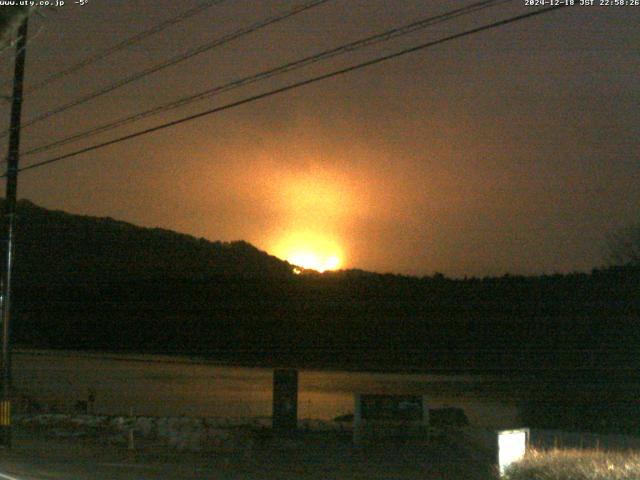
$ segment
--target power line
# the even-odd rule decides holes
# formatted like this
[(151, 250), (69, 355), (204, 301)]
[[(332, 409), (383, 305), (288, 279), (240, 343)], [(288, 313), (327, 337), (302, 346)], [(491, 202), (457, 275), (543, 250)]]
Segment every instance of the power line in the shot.
[[(161, 63), (108, 85), (96, 91), (72, 101), (38, 116), (22, 124), (22, 128), (28, 127), (48, 118), (111, 92), (126, 85), (200, 54), (256, 31), (330, 1), (331, 0), (313, 0), (276, 15), (268, 17), (247, 27), (242, 28), (181, 54)], [(1, 139), (7, 135), (9, 131), (5, 131), (0, 135)]]
[(43, 145), (34, 148), (23, 153), (24, 156), (36, 154), (104, 132), (198, 101), (279, 75), (293, 71), (312, 64), (321, 61), (343, 54), (348, 53), (405, 35), (433, 25), (453, 19), (457, 17), (513, 1), (514, 0), (484, 0), (446, 13), (424, 19), (374, 35), (288, 63), (284, 65), (255, 74), (181, 98), (169, 103), (119, 119), (115, 121), (80, 132), (68, 137)]
[(188, 19), (215, 5), (220, 4), (227, 0), (208, 0), (203, 3), (192, 8), (180, 14), (155, 25), (149, 29), (139, 33), (122, 41), (83, 60), (65, 69), (53, 74), (41, 81), (25, 88), (25, 92), (34, 92), (50, 84), (74, 73), (89, 65), (105, 58), (119, 51), (129, 47), (180, 22)]
[(334, 77), (338, 76), (392, 59), (435, 46), (443, 43), (502, 26), (563, 8), (568, 5), (560, 5), (548, 7), (498, 21), (435, 40), (412, 47), (393, 53), (314, 77), (266, 92), (249, 97), (179, 119), (149, 128), (108, 141), (45, 160), (20, 168), (19, 171), (23, 171), (37, 168), (54, 163), (85, 153), (96, 150), (187, 122), (272, 96)]

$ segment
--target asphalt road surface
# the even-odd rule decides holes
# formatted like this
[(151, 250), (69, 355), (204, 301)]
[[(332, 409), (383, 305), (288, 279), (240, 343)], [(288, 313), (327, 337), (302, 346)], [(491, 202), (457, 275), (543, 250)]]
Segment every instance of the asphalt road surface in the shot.
[(485, 480), (493, 478), (488, 463), (471, 458), (453, 445), (376, 445), (364, 449), (354, 447), (347, 442), (314, 441), (303, 444), (283, 443), (256, 449), (249, 454), (240, 452), (214, 453), (183, 453), (165, 450), (131, 452), (124, 448), (86, 440), (58, 440), (23, 432), (15, 435), (13, 449), (0, 451), (0, 480), (188, 480), (240, 480), (263, 479), (269, 480), (390, 479), (437, 479), (441, 480), (452, 479)]

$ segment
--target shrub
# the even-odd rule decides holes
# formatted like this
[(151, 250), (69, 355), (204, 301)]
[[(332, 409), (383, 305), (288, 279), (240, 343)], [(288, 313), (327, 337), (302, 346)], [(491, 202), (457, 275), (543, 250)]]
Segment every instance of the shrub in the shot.
[(510, 480), (634, 480), (640, 479), (640, 452), (608, 452), (592, 450), (567, 450), (533, 451), (528, 453), (525, 459), (508, 467), (503, 478)]

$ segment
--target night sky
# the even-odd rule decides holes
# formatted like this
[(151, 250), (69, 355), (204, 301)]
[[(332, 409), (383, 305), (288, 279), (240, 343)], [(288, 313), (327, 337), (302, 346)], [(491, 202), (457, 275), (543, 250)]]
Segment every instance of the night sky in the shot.
[[(603, 264), (607, 234), (639, 220), (640, 192), (640, 83), (640, 6), (577, 7), (542, 15), (405, 56), (21, 174), (18, 195), (45, 207), (86, 215), (107, 216), (145, 226), (166, 228), (213, 240), (245, 240), (284, 259), (314, 259), (324, 266), (423, 275), (441, 272), (453, 277), (586, 271)], [(472, 3), (468, 1), (368, 0), (334, 0), (157, 73), (23, 130), (24, 150), (353, 40)], [(25, 82), (27, 86), (202, 2), (150, 0), (90, 0), (82, 7), (70, 1), (64, 6), (31, 18)], [(230, 0), (30, 94), (25, 94), (24, 121), (213, 39), (307, 1)], [(22, 166), (424, 42), (535, 9), (517, 0), (177, 109), (58, 149), (21, 159)], [(5, 50), (0, 59), (4, 94), (9, 94), (13, 53)], [(9, 105), (1, 106), (2, 128), (8, 125)]]

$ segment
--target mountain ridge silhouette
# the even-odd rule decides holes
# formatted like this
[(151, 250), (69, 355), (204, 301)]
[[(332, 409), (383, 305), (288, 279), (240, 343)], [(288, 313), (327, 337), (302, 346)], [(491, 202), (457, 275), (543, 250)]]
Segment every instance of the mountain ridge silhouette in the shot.
[[(147, 280), (170, 279), (195, 279), (215, 276), (267, 277), (286, 278), (292, 275), (293, 266), (242, 240), (229, 242), (213, 241), (165, 229), (142, 227), (112, 218), (72, 214), (58, 210), (50, 210), (39, 206), (28, 200), (20, 200), (17, 204), (14, 275), (17, 282), (60, 281), (92, 281), (107, 282), (125, 279)], [(4, 208), (4, 199), (0, 199), (0, 208)]]

